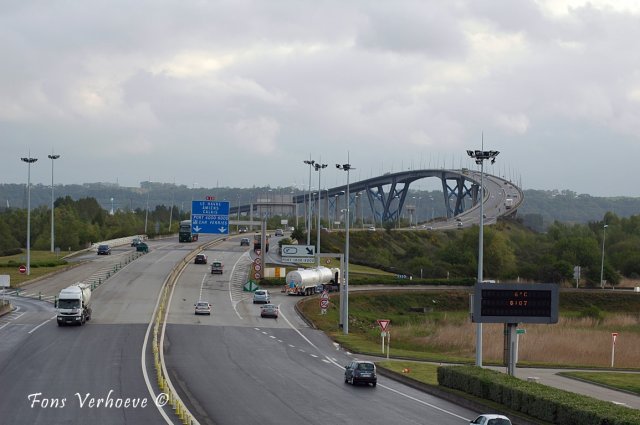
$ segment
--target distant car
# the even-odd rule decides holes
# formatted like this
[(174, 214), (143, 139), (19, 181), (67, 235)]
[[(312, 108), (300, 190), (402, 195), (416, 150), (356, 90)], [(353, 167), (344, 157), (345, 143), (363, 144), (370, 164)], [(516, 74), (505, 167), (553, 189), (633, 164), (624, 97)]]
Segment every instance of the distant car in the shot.
[(460, 217), (456, 217), (456, 219), (455, 220), (459, 222), (462, 221)]
[(464, 226), (462, 222), (458, 222), (457, 225), (458, 229), (464, 228), (462, 227)]
[(279, 307), (273, 304), (266, 304), (261, 307), (261, 317), (273, 317), (277, 319), (279, 314)]
[(284, 233), (282, 229), (276, 229), (275, 234), (276, 238), (278, 236), (284, 236)]
[(376, 230), (375, 226), (369, 226), (367, 230), (370, 231), (376, 231)]
[(131, 244), (132, 247), (136, 247), (143, 241), (140, 238), (136, 237), (137, 238), (133, 238)]
[(511, 421), (507, 417), (502, 415), (492, 414), (484, 414), (479, 416), (468, 424), (473, 425), (512, 425)]
[(250, 242), (249, 238), (242, 238), (240, 241), (240, 246), (250, 246)]
[(270, 295), (268, 291), (269, 290), (265, 290), (259, 289), (254, 292), (253, 299), (253, 304), (262, 303), (266, 304), (270, 303)]
[(97, 254), (100, 255), (111, 255), (111, 249), (109, 245), (99, 245), (97, 249)]
[(140, 243), (136, 245), (136, 251), (139, 252), (145, 252), (145, 253), (149, 251), (148, 245), (144, 242), (140, 242)]
[(245, 227), (241, 227), (243, 228), (239, 228), (238, 233), (245, 233), (247, 232), (247, 228)]
[(223, 274), (223, 263), (217, 260), (213, 260), (211, 264), (211, 274)]
[(203, 301), (198, 301), (195, 305), (195, 315), (201, 314), (205, 314), (210, 315), (211, 313), (211, 306), (209, 302)]
[(197, 254), (194, 260), (194, 263), (197, 264), (207, 264), (207, 256), (204, 254)]
[(354, 386), (358, 383), (362, 383), (371, 384), (375, 387), (377, 383), (376, 365), (370, 361), (353, 360), (345, 368), (344, 379), (345, 383), (349, 383)]

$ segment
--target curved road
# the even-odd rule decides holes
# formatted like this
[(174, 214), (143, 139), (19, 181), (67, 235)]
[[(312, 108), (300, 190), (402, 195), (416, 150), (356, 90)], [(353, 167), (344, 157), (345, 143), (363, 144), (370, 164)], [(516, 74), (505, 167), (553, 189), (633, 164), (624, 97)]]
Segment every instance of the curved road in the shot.
[[(173, 294), (165, 339), (165, 359), (173, 382), (185, 402), (201, 424), (215, 424), (219, 425), (245, 423), (276, 424), (387, 424), (394, 423), (448, 425), (464, 423), (475, 416), (473, 412), (379, 376), (378, 387), (359, 386), (353, 387), (344, 383), (342, 366), (354, 357), (337, 347), (321, 332), (310, 328), (294, 313), (294, 303), (300, 299), (272, 292), (272, 302), (281, 306), (280, 319), (259, 318), (259, 305), (253, 305), (251, 294), (242, 292), (243, 274), (240, 266), (250, 261), (247, 247), (240, 247), (237, 240), (230, 239), (207, 253), (210, 260), (216, 257), (225, 263), (224, 275), (211, 275), (207, 266), (191, 264), (186, 268)], [(213, 310), (211, 316), (195, 316), (193, 304), (200, 298), (212, 302)]]

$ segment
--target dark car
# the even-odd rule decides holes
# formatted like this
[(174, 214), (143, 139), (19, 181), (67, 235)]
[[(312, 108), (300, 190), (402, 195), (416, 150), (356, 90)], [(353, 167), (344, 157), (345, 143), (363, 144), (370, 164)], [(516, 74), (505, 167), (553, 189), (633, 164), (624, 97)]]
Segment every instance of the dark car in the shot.
[(143, 241), (140, 238), (136, 237), (137, 238), (133, 238), (131, 244), (132, 247), (137, 247)]
[(242, 238), (240, 241), (240, 246), (250, 246), (250, 242), (249, 238)]
[(109, 245), (99, 245), (97, 250), (97, 254), (100, 255), (111, 255), (111, 247), (110, 249)]
[(376, 365), (370, 361), (353, 360), (345, 368), (344, 379), (345, 383), (349, 383), (353, 385), (360, 383), (372, 384), (375, 388), (377, 382)]
[(207, 256), (204, 254), (197, 254), (194, 260), (194, 263), (197, 264), (207, 264)]
[(144, 252), (146, 253), (149, 251), (148, 246), (145, 242), (139, 242), (136, 246), (136, 251), (140, 252)]
[(221, 261), (213, 260), (211, 266), (211, 274), (223, 274), (224, 268), (224, 267)]

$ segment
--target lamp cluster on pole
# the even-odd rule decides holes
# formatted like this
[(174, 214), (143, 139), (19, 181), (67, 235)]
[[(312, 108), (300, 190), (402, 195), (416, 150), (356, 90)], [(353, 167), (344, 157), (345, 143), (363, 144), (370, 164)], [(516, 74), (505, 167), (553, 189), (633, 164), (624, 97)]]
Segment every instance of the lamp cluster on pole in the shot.
[[(317, 204), (318, 205), (317, 212), (317, 253), (319, 254), (321, 251), (320, 247), (321, 229), (321, 170), (327, 167), (327, 164), (314, 163), (314, 167), (315, 171), (318, 171), (318, 181)], [(318, 254), (317, 260), (317, 266), (320, 267), (320, 256)]]
[[(481, 180), (479, 189), (480, 215), (478, 261), (478, 272), (476, 285), (481, 285), (483, 281), (483, 238), (484, 216), (483, 206), (484, 202), (483, 177), (483, 166), (485, 160), (490, 160), (491, 164), (495, 163), (495, 159), (500, 151), (467, 150), (467, 155), (475, 160), (476, 164), (481, 165)], [(482, 367), (482, 323), (476, 323), (476, 366)]]
[(27, 275), (30, 275), (30, 214), (30, 170), (31, 164), (37, 161), (39, 159), (28, 156), (21, 158), (22, 161), (27, 163), (28, 165), (27, 199), (27, 208), (28, 212), (27, 217), (27, 238), (26, 242), (27, 254), (27, 258), (26, 271)]
[(53, 254), (55, 247), (54, 217), (54, 160), (60, 158), (60, 155), (51, 153), (53, 154), (47, 156), (51, 161), (52, 166), (51, 171), (51, 244), (50, 249)]
[(307, 208), (308, 212), (306, 221), (307, 235), (307, 245), (310, 245), (311, 218), (311, 171), (316, 161), (310, 159), (302, 161), (309, 166), (309, 182), (308, 199), (308, 203)]
[(343, 325), (343, 333), (347, 335), (349, 330), (348, 327), (349, 323), (348, 318), (348, 294), (349, 286), (348, 288), (349, 268), (349, 234), (350, 230), (349, 226), (350, 218), (350, 211), (349, 213), (350, 205), (349, 182), (349, 171), (354, 168), (348, 163), (344, 164), (336, 164), (336, 168), (347, 172), (347, 181), (345, 197), (346, 197), (346, 223), (345, 230), (346, 234), (345, 239), (345, 266), (341, 296), (342, 303), (341, 314), (341, 322)]

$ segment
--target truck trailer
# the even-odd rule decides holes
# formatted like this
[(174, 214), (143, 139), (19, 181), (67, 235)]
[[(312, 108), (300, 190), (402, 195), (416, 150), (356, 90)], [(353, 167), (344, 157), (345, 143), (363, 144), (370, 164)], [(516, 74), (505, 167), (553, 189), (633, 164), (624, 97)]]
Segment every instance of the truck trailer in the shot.
[(336, 268), (329, 268), (320, 266), (313, 268), (305, 269), (301, 268), (297, 270), (288, 272), (285, 278), (286, 286), (286, 293), (289, 295), (312, 295), (321, 287), (326, 290), (328, 286), (335, 286), (339, 285), (340, 275), (340, 269)]
[(90, 305), (91, 295), (91, 285), (83, 283), (77, 283), (66, 288), (62, 289), (58, 297), (57, 304), (57, 322), (59, 326), (70, 324), (75, 324), (82, 325), (91, 318), (91, 309)]

